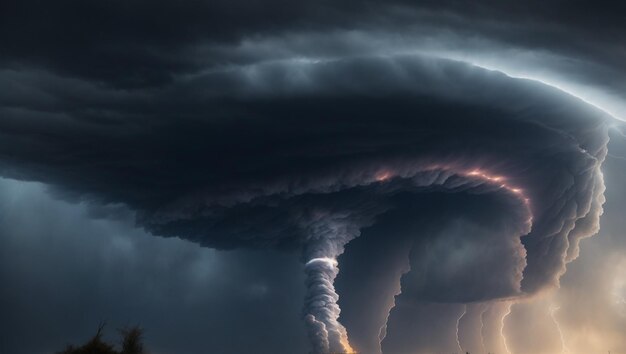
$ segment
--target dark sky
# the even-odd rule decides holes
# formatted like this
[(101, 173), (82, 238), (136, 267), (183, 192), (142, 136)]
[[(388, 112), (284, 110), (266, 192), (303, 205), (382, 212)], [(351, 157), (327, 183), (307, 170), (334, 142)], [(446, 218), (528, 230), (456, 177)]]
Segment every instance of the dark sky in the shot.
[(156, 353), (321, 353), (355, 351), (366, 353), (496, 352), (530, 354), (626, 352), (626, 245), (622, 215), (626, 202), (623, 178), (626, 174), (626, 11), (614, 3), (571, 1), (419, 1), (201, 1), (11, 1), (0, 4), (0, 283), (0, 353), (49, 353), (88, 338), (104, 320), (111, 330), (136, 323), (145, 328), (147, 346)]

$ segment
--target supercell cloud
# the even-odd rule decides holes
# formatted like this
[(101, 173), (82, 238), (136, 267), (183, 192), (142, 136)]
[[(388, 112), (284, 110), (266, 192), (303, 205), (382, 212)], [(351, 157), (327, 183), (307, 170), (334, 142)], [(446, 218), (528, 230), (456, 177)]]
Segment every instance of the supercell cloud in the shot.
[(568, 264), (580, 256), (580, 241), (599, 232), (605, 188), (601, 167), (607, 155), (608, 133), (626, 118), (624, 56), (619, 18), (608, 8), (602, 10), (606, 25), (588, 19), (585, 7), (574, 4), (519, 5), (487, 2), (472, 7), (458, 3), (376, 3), (352, 1), (339, 5), (328, 2), (197, 2), (179, 5), (165, 2), (24, 2), (2, 5), (0, 77), (0, 173), (5, 177), (47, 183), (59, 198), (96, 204), (123, 204), (137, 214), (136, 223), (154, 236), (177, 237), (211, 248), (280, 250), (299, 254), (305, 279), (302, 317), (313, 353), (353, 352), (378, 353), (449, 351), (510, 351), (502, 329), (514, 303), (525, 303), (558, 286)]

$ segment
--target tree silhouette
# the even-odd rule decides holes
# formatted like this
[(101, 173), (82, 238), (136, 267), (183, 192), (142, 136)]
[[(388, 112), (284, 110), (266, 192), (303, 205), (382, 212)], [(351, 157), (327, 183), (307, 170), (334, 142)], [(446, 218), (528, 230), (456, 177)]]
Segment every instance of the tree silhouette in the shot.
[(105, 325), (100, 325), (95, 335), (87, 342), (81, 346), (77, 347), (72, 345), (68, 345), (65, 350), (56, 353), (59, 354), (147, 354), (143, 346), (142, 339), (142, 331), (138, 326), (120, 330), (120, 334), (122, 335), (121, 350), (117, 351), (114, 345), (107, 343), (102, 340), (102, 332)]

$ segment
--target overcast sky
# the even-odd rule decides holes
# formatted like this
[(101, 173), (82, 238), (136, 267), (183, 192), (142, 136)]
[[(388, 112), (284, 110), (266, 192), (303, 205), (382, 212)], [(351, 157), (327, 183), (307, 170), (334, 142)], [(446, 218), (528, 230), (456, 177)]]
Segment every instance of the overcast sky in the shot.
[(482, 2), (438, 1), (263, 1), (9, 1), (0, 5), (0, 251), (0, 353), (49, 353), (88, 339), (106, 321), (108, 338), (115, 340), (115, 329), (137, 324), (144, 328), (146, 345), (153, 353), (408, 353), (454, 352), (528, 354), (626, 353), (626, 243), (624, 212), (626, 208), (626, 46), (626, 19), (618, 5), (576, 1)]

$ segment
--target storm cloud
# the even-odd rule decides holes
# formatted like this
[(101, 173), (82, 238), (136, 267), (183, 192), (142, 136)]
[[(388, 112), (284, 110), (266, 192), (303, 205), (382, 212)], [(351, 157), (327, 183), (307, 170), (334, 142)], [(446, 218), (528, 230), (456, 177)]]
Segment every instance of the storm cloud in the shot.
[(363, 353), (448, 350), (510, 350), (503, 336), (504, 318), (514, 312), (514, 306), (558, 287), (567, 265), (580, 255), (580, 241), (599, 232), (605, 187), (601, 166), (608, 153), (609, 132), (626, 119), (622, 44), (617, 44), (624, 27), (615, 11), (604, 7), (602, 24), (588, 19), (584, 5), (569, 5), (567, 15), (560, 16), (561, 4), (519, 6), (490, 1), (470, 8), (460, 3), (424, 2), (420, 7), (400, 1), (382, 4), (352, 1), (338, 5), (327, 2), (194, 2), (189, 4), (126, 2), (85, 3), (23, 2), (3, 5), (0, 43), (6, 52), (0, 61), (0, 174), (9, 178), (46, 183), (56, 198), (92, 205), (98, 217), (115, 218), (115, 204), (131, 211), (138, 227), (155, 236), (176, 237), (213, 249), (283, 251), (299, 255), (304, 278), (303, 318), (314, 353), (359, 351)]

